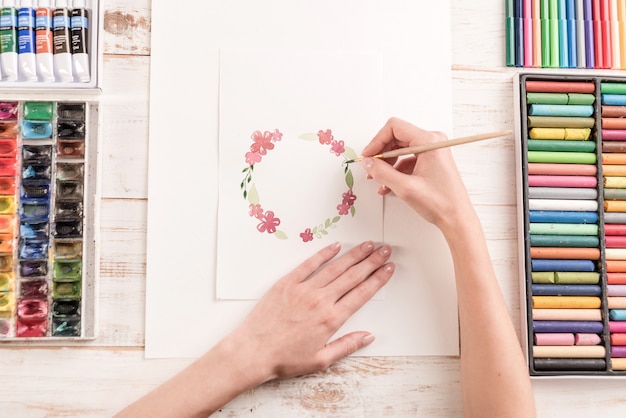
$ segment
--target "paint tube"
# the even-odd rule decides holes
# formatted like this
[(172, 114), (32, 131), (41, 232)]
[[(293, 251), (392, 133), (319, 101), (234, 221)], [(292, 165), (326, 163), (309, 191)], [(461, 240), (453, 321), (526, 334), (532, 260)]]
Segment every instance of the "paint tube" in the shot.
[(35, 34), (34, 30), (35, 20), (35, 12), (32, 6), (32, 0), (20, 0), (20, 7), (17, 12), (18, 32), (18, 67), (19, 77), (24, 81), (37, 81), (35, 49)]
[(3, 6), (0, 10), (0, 65), (2, 69), (2, 79), (5, 81), (17, 81), (18, 77), (18, 69), (17, 64), (18, 60), (17, 53), (17, 11), (15, 7), (15, 0), (3, 0)]
[(53, 59), (55, 74), (59, 81), (64, 82), (69, 82), (73, 81), (70, 37), (70, 13), (67, 4), (67, 0), (56, 0), (56, 7), (53, 12)]
[(72, 57), (74, 72), (79, 82), (87, 82), (90, 80), (88, 46), (88, 40), (89, 18), (87, 9), (85, 7), (85, 0), (73, 0), (73, 7), (71, 13), (71, 39)]
[(39, 0), (36, 12), (35, 28), (36, 36), (36, 52), (37, 72), (41, 81), (48, 82), (53, 82), (55, 79), (54, 75), (53, 56), (52, 10), (50, 6), (50, 0)]

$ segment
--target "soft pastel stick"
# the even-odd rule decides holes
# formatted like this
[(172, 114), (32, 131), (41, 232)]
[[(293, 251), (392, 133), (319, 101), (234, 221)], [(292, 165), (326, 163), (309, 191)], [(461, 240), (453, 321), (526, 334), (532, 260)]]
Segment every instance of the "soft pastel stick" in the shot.
[(609, 331), (612, 333), (626, 333), (626, 321), (609, 321)]
[(608, 297), (607, 298), (607, 304), (609, 309), (626, 309), (626, 297), (612, 296)]
[(542, 68), (551, 67), (551, 44), (550, 37), (551, 27), (551, 23), (549, 11), (549, 0), (540, 0), (541, 33), (541, 42)]
[(564, 187), (587, 188), (595, 188), (597, 185), (597, 178), (592, 176), (547, 176), (543, 175), (539, 176), (531, 175), (528, 178), (528, 185), (531, 187)]
[(605, 199), (604, 204), (604, 208), (606, 212), (626, 212), (626, 201), (620, 200), (614, 200), (610, 201)]
[[(535, 370), (553, 372), (560, 372), (564, 371), (568, 372), (577, 371), (597, 371), (601, 372), (606, 371), (607, 367), (606, 360), (603, 358), (534, 358), (532, 364)], [(614, 366), (612, 366), (613, 370), (619, 370)]]
[(558, 0), (558, 30), (559, 52), (559, 67), (564, 68), (570, 67), (569, 56), (569, 34), (567, 24), (566, 14), (567, 0)]
[(605, 256), (607, 260), (626, 260), (626, 249), (624, 248), (606, 248), (605, 251)]
[(596, 345), (600, 344), (602, 341), (601, 337), (597, 334), (593, 333), (575, 333), (575, 345), (589, 346)]
[(609, 140), (626, 141), (626, 130), (616, 129), (602, 129), (601, 132), (603, 141), (604, 140)]
[(533, 321), (533, 328), (534, 332), (574, 332), (597, 333), (601, 333), (603, 330), (603, 326), (602, 322), (594, 321)]
[(515, 52), (516, 50), (515, 59), (515, 67), (524, 67), (524, 33), (523, 10), (523, 0), (515, 0)]
[[(603, 175), (608, 176), (626, 176), (626, 165), (605, 165), (607, 166), (603, 166)], [(607, 197), (607, 195), (605, 192), (605, 197)]]
[(626, 370), (626, 358), (611, 358), (610, 361), (611, 369), (615, 371), (622, 371)]
[(601, 110), (602, 112), (602, 116), (605, 117), (625, 117), (626, 115), (626, 106), (602, 106)]
[(551, 45), (550, 50), (551, 55), (550, 62), (550, 67), (555, 68), (560, 67), (560, 51), (559, 28), (559, 0), (550, 0), (550, 41)]
[(602, 0), (596, 0), (592, 2), (593, 8), (593, 34), (594, 42), (595, 62), (595, 66), (592, 68), (604, 68), (604, 59), (603, 55), (604, 51), (603, 46), (604, 41), (602, 27), (600, 4)]
[(527, 80), (525, 85), (527, 92), (548, 93), (595, 93), (595, 86), (594, 82), (567, 81), (569, 82), (558, 81), (531, 80)]
[(523, 34), (524, 38), (524, 60), (523, 67), (534, 67), (533, 59), (534, 60), (533, 26), (532, 19), (532, 0), (523, 0), (523, 26), (524, 30)]
[[(572, 188), (550, 187), (530, 187), (528, 190), (528, 197), (532, 199), (575, 199), (588, 200), (597, 199), (597, 189), (593, 188)], [(556, 222), (562, 222), (566, 219), (575, 219), (572, 223), (582, 222), (584, 223), (597, 222), (597, 214), (593, 212), (553, 212), (554, 219), (560, 219)], [(594, 221), (588, 221), (593, 217), (586, 215), (591, 213), (596, 216)], [(538, 219), (547, 219), (547, 216), (543, 217), (536, 215)], [(533, 212), (538, 213), (535, 211), (531, 211), (530, 219), (533, 219)]]
[(593, 346), (533, 346), (533, 356), (537, 358), (603, 358), (606, 354), (606, 350), (604, 346), (598, 345)]
[(615, 106), (625, 106), (626, 104), (626, 95), (620, 94), (604, 94), (603, 92), (602, 97), (602, 104), (604, 105)]
[(626, 83), (622, 82), (602, 82), (601, 85), (600, 90), (602, 94), (626, 94)]
[[(541, 174), (564, 175), (595, 175), (597, 171), (596, 166), (591, 164), (561, 164), (539, 163), (529, 163), (527, 170), (528, 174)], [(626, 162), (626, 155), (625, 160)]]
[(536, 296), (600, 296), (602, 292), (600, 285), (585, 285), (547, 284), (532, 284), (532, 294)]
[(555, 282), (561, 284), (589, 284), (598, 283), (600, 279), (600, 274), (597, 272), (555, 272)]
[(542, 67), (542, 28), (541, 11), (540, 0), (532, 0), (532, 29), (533, 33), (532, 38), (533, 44), (532, 48), (533, 52), (533, 67), (539, 68)]
[(575, 0), (566, 0), (566, 27), (567, 31), (568, 51), (568, 67), (573, 68), (578, 67), (577, 60), (578, 60), (577, 43), (576, 9)]
[(602, 157), (602, 164), (626, 164), (626, 154), (603, 154)]
[(594, 236), (549, 235), (545, 235), (531, 234), (529, 241), (532, 246), (550, 246), (575, 247), (593, 247), (599, 245), (599, 238)]
[(626, 272), (626, 262), (619, 260), (607, 260), (606, 263), (606, 271), (608, 272), (615, 273), (619, 272), (620, 273)]
[[(607, 296), (626, 296), (626, 285), (616, 285), (611, 284), (607, 285)], [(626, 311), (622, 313), (626, 316)], [(614, 319), (616, 318), (611, 318)]]
[[(531, 265), (532, 271), (575, 271), (590, 272), (595, 270), (595, 266), (593, 262), (588, 260), (567, 260), (545, 259), (537, 259), (535, 260), (531, 260)], [(594, 306), (584, 306), (587, 307), (596, 307)], [(573, 307), (571, 306), (562, 306), (565, 307)]]
[(612, 273), (607, 273), (607, 283), (610, 284), (622, 284), (626, 285), (626, 272), (610, 272)]
[[(549, 116), (528, 116), (527, 121), (530, 128), (536, 127), (539, 128), (551, 128), (555, 127), (562, 128), (592, 128), (595, 126), (595, 122), (594, 118), (588, 117), (571, 117)], [(612, 120), (623, 120), (616, 118), (609, 118)], [(606, 128), (610, 128), (608, 125)]]
[(532, 309), (532, 317), (536, 320), (561, 320), (584, 321), (602, 321), (601, 309)]
[(597, 248), (574, 248), (552, 247), (532, 247), (530, 250), (530, 256), (534, 259), (575, 259), (600, 260), (600, 250)]
[(576, 40), (577, 62), (577, 68), (586, 68), (586, 57), (585, 34), (584, 4), (584, 0), (576, 0), (576, 17), (575, 21), (576, 27)]
[(543, 139), (566, 140), (585, 140), (589, 139), (591, 132), (591, 128), (568, 128), (550, 127), (540, 128), (538, 127), (529, 129), (529, 137), (533, 139)]
[[(603, 193), (606, 200), (626, 200), (626, 189), (617, 189), (605, 188)], [(621, 175), (622, 176), (626, 175), (626, 173), (620, 174), (615, 173), (612, 175), (617, 176)], [(610, 167), (614, 167), (610, 165), (607, 165), (602, 168), (604, 169)], [(607, 174), (608, 170), (603, 172), (608, 175), (611, 174)], [(618, 167), (625, 167), (623, 166), (615, 166)]]
[(626, 177), (621, 177), (605, 176), (604, 179), (604, 187), (609, 188), (626, 188)]
[(590, 200), (577, 200), (555, 199), (529, 199), (529, 210), (561, 211), (581, 211), (583, 212), (598, 211), (598, 202)]
[(573, 333), (535, 333), (533, 337), (535, 345), (540, 345), (563, 346), (573, 346), (575, 342), (575, 338)]
[(603, 65), (601, 68), (609, 69), (612, 68), (612, 35), (610, 11), (610, 0), (600, 0), (601, 26), (602, 33)]
[(605, 235), (605, 244), (606, 248), (626, 248), (626, 238), (625, 236), (617, 235)]
[(535, 151), (529, 151), (527, 154), (528, 162), (533, 163), (560, 163), (583, 164), (595, 164), (596, 160), (596, 153), (568, 152), (557, 152)]
[[(529, 223), (529, 232), (532, 234), (561, 235), (589, 235), (598, 236), (598, 225), (594, 224), (578, 224), (570, 223), (572, 224), (554, 223)], [(569, 271), (566, 269), (559, 269), (562, 271)]]
[(612, 346), (613, 345), (618, 345), (622, 346), (626, 345), (626, 334), (624, 333), (612, 333), (610, 337)]
[(626, 213), (605, 213), (604, 215), (604, 219), (605, 225), (610, 224), (625, 224), (626, 222)]
[(621, 64), (619, 68), (626, 69), (626, 0), (617, 0), (618, 14), (619, 35), (620, 55), (621, 60)]
[(528, 114), (531, 116), (560, 116), (583, 117), (587, 117), (593, 114), (593, 105), (557, 105), (535, 104), (530, 105)]
[(591, 141), (583, 140), (565, 140), (545, 139), (531, 140), (533, 139), (527, 141), (527, 145), (528, 151), (537, 151), (560, 152), (585, 152), (590, 153), (596, 151), (596, 143)]
[(592, 10), (592, 0), (583, 0), (583, 16), (585, 32), (585, 64), (586, 68), (595, 68), (595, 41), (594, 36), (595, 32), (594, 27), (594, 20)]
[(626, 319), (626, 309), (610, 309), (609, 312), (609, 317), (611, 320), (618, 321), (625, 321)]
[(607, 129), (626, 129), (626, 119), (622, 118), (612, 118), (605, 117), (601, 118), (602, 128)]
[(622, 346), (611, 346), (610, 351), (611, 357), (614, 358), (625, 358), (626, 356), (626, 347)]
[(608, 224), (604, 226), (604, 230), (606, 235), (611, 235), (626, 236), (626, 224)]
[(626, 151), (626, 141), (610, 140), (606, 140), (608, 141), (602, 141), (602, 149), (603, 153), (625, 153)]

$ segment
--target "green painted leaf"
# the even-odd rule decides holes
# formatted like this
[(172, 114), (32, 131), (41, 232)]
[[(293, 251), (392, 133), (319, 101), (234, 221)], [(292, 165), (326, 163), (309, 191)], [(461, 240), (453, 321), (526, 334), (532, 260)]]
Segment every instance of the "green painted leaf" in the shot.
[(354, 179), (351, 171), (347, 171), (349, 172), (345, 175), (345, 181), (349, 189), (352, 189), (354, 184)]
[(318, 227), (314, 227), (312, 231), (311, 230), (312, 234), (317, 235), (318, 231), (317, 233)]
[(326, 228), (330, 226), (331, 222), (331, 220), (329, 217), (327, 220), (326, 218), (325, 224), (324, 224)]
[(319, 231), (324, 235), (327, 235), (329, 233), (325, 230), (321, 230), (323, 231)]
[(318, 138), (317, 134), (313, 133), (306, 133), (299, 135), (297, 138), (309, 141), (313, 141), (318, 140)]
[(354, 218), (356, 210), (354, 206), (353, 205), (350, 209), (351, 216), (353, 216)]
[(337, 223), (340, 219), (340, 216), (335, 216), (332, 220), (333, 223)]
[(245, 190), (244, 189), (243, 194), (244, 199), (248, 198), (247, 197), (247, 191)]
[(274, 232), (274, 236), (275, 236), (279, 239), (284, 240), (288, 239), (287, 235), (282, 231), (281, 230), (277, 230)]
[(245, 181), (242, 181), (240, 185), (240, 188), (243, 189), (244, 187), (244, 185)]
[(258, 204), (260, 200), (259, 197), (258, 192), (254, 183), (252, 183), (252, 185), (249, 191), (248, 200), (251, 204)]
[(354, 150), (352, 148), (348, 147), (344, 147), (344, 151), (343, 155), (347, 160), (351, 160), (357, 158), (358, 156)]

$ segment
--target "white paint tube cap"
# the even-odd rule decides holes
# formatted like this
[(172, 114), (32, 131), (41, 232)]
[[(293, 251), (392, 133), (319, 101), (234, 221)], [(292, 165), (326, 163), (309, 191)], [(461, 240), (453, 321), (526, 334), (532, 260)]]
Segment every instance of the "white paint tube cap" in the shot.
[(26, 8), (30, 8), (34, 6), (33, 5), (32, 0), (20, 0), (20, 7)]
[(38, 4), (37, 2), (38, 7), (43, 8), (50, 8), (50, 0), (38, 0)]
[(16, 5), (16, 4), (15, 0), (3, 0), (3, 6), (6, 7), (15, 7)]
[(73, 0), (72, 5), (74, 9), (82, 9), (86, 8), (86, 1), (84, 0)]
[(56, 0), (55, 5), (56, 8), (67, 8), (68, 6), (68, 1), (66, 0)]

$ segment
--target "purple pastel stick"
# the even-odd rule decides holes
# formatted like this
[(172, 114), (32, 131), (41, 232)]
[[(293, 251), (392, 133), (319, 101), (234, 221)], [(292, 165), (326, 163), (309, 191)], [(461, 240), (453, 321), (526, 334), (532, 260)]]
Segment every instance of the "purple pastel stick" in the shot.
[(619, 357), (621, 358), (626, 357), (626, 346), (611, 346), (611, 357)]
[(603, 330), (603, 326), (602, 322), (590, 321), (566, 321), (549, 320), (545, 321), (533, 321), (533, 332), (538, 333), (572, 332), (577, 333), (601, 333)]
[(584, 12), (585, 41), (586, 64), (586, 68), (595, 68), (595, 53), (594, 30), (593, 26), (592, 5), (592, 0), (584, 0), (584, 4), (583, 8)]

